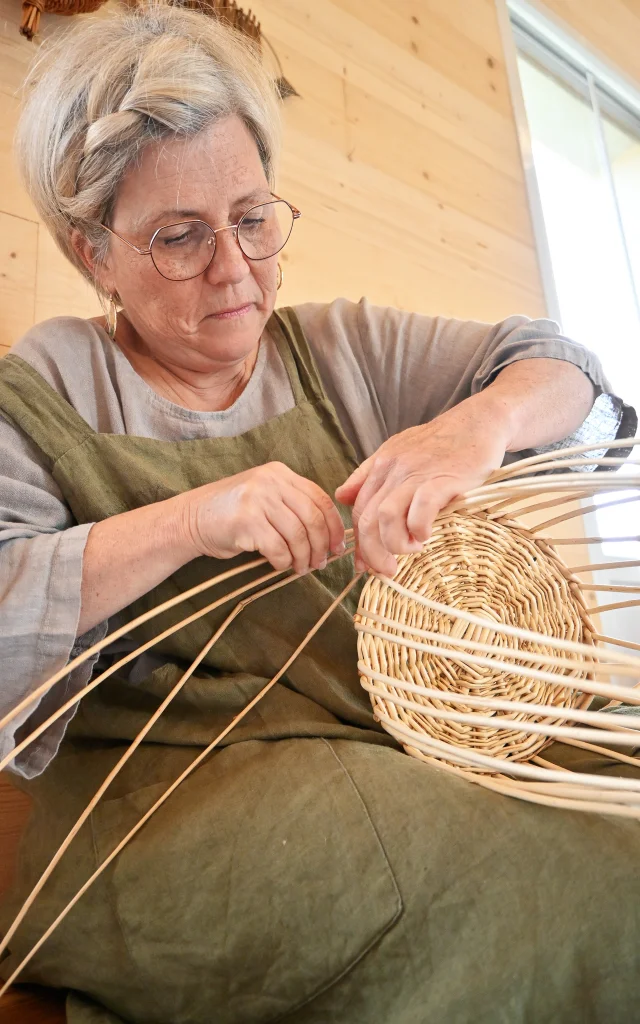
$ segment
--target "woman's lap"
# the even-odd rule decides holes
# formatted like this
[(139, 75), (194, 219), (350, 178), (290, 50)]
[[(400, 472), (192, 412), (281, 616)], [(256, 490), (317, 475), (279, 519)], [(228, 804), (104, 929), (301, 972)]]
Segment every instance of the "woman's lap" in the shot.
[[(238, 743), (219, 752), (184, 784), (107, 871), (107, 880), (83, 908), (81, 903), (37, 967), (34, 979), (81, 989), (130, 1022), (236, 1024), (285, 1020), (301, 1024), (392, 1021), (396, 1024), (554, 1022), (573, 1019), (614, 1024), (634, 1018), (640, 952), (637, 822), (534, 806), (494, 794), (391, 749), (350, 741), (299, 740)], [(159, 782), (106, 802), (94, 819), (92, 841), (100, 860), (166, 785)], [(85, 868), (72, 860), (51, 893), (51, 907), (72, 889), (72, 878)], [(71, 1024), (90, 1024), (88, 1004), (69, 1012)], [(94, 949), (87, 947), (94, 920)]]
[[(403, 899), (403, 914), (398, 922), (344, 980), (287, 1020), (299, 1024), (393, 1021), (398, 1024), (424, 1024), (429, 1021), (457, 1024), (508, 1024), (571, 1021), (623, 1024), (637, 1016), (637, 980), (640, 967), (640, 879), (637, 872), (640, 838), (637, 821), (540, 807), (498, 795), (393, 751), (371, 751), (338, 741), (332, 744), (364, 797), (390, 862)], [(544, 756), (572, 767), (621, 774), (619, 763), (554, 746)], [(379, 763), (372, 786), (371, 753)], [(623, 774), (639, 774), (632, 767)]]

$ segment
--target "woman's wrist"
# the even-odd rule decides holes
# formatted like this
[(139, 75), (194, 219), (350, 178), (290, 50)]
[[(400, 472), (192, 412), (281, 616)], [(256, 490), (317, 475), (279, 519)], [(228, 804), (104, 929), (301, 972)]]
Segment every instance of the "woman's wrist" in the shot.
[(503, 447), (504, 452), (508, 451), (513, 438), (517, 433), (517, 418), (512, 407), (500, 392), (490, 393), (492, 388), (488, 388), (464, 400), (439, 417), (440, 421), (448, 420), (450, 426), (471, 442), (475, 438), (489, 435)]
[(178, 568), (203, 554), (198, 542), (197, 533), (194, 527), (195, 521), (195, 508), (194, 491), (188, 491), (158, 504), (167, 508), (160, 508), (161, 520), (162, 545), (169, 554), (179, 562)]
[(160, 583), (198, 555), (183, 528), (183, 513), (179, 496), (116, 515), (95, 523), (89, 531), (83, 557), (81, 607), (78, 631), (80, 635), (125, 607)]

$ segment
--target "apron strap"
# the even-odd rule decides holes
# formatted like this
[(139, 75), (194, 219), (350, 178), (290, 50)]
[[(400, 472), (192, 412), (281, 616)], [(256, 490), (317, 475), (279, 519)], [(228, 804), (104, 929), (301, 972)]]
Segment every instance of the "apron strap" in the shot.
[(305, 400), (315, 402), (327, 399), (315, 362), (295, 309), (291, 307), (284, 307), (274, 311), (269, 321), (268, 326), (275, 340), (289, 378), (296, 405)]
[(0, 360), (0, 414), (22, 430), (38, 446), (53, 465), (70, 449), (90, 437), (95, 436), (95, 432), (64, 398), (56, 392), (38, 372), (19, 356), (10, 353)]
[[(71, 405), (48, 384), (42, 375), (17, 355), (10, 353), (0, 360), (0, 414), (12, 422), (34, 441), (53, 465), (71, 448), (91, 437), (96, 433)], [(314, 402), (326, 400), (326, 395), (312, 354), (294, 307), (284, 307), (272, 313), (268, 326), (272, 333), (289, 378), (296, 406), (307, 400)]]

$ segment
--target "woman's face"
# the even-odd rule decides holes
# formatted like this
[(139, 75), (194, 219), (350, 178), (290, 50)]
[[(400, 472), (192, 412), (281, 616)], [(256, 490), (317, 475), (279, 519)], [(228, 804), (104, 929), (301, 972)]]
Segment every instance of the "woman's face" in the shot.
[[(185, 281), (166, 280), (156, 269), (150, 256), (142, 256), (111, 235), (108, 254), (100, 273), (101, 284), (111, 293), (118, 293), (128, 319), (149, 355), (165, 365), (209, 373), (247, 358), (254, 351), (276, 301), (277, 255), (256, 262), (245, 258), (231, 230), (216, 235), (215, 256), (202, 275)], [(156, 228), (196, 217), (214, 228), (237, 222), (249, 208), (272, 199), (255, 141), (242, 121), (233, 114), (189, 140), (161, 141), (146, 147), (138, 164), (127, 173), (119, 188), (111, 223), (113, 230), (141, 248), (147, 248)], [(239, 314), (223, 317), (216, 314), (241, 308)]]

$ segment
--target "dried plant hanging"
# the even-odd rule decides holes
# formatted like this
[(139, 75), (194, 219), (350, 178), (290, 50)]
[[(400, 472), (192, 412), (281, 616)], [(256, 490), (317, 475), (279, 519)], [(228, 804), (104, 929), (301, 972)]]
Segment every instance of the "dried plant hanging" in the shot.
[[(262, 40), (260, 23), (250, 9), (245, 12), (235, 0), (154, 0), (155, 3), (159, 3), (169, 6), (198, 11), (206, 15), (215, 17), (246, 36), (254, 42), (258, 49), (260, 49)], [(149, 7), (149, 0), (123, 0), (124, 5), (132, 9)]]
[[(261, 25), (250, 8), (246, 12), (234, 0), (154, 0), (155, 3), (199, 11), (205, 15), (215, 17), (244, 35), (262, 52), (262, 43), (266, 44), (275, 61), (277, 69), (275, 83), (279, 96), (283, 100), (290, 96), (299, 96), (298, 92), (284, 74), (281, 62), (273, 46), (261, 30)], [(40, 17), (43, 12), (66, 15), (71, 15), (96, 12), (107, 0), (23, 0), (20, 32), (31, 41), (39, 29)], [(131, 9), (149, 6), (149, 0), (122, 0), (123, 5)]]
[[(640, 587), (592, 583), (593, 574), (605, 568), (640, 566), (640, 559), (567, 567), (555, 548), (609, 539), (558, 535), (558, 528), (597, 508), (579, 503), (596, 495), (638, 488), (640, 461), (587, 455), (594, 447), (582, 446), (549, 455), (539, 455), (495, 472), (486, 483), (451, 503), (437, 518), (432, 536), (419, 554), (401, 557), (394, 580), (372, 576), (364, 586), (356, 617), (361, 683), (370, 695), (375, 716), (410, 755), (505, 795), (562, 808), (640, 818), (640, 777), (569, 771), (540, 756), (553, 741), (606, 755), (610, 762), (640, 769), (640, 759), (628, 752), (640, 747), (640, 715), (610, 713), (622, 702), (631, 713), (640, 703), (640, 645), (599, 632), (596, 618), (610, 610), (640, 605)], [(148, 612), (103, 639), (42, 684), (0, 721), (0, 729), (35, 703), (65, 675), (118, 638), (165, 611), (240, 574), (265, 565), (265, 574), (220, 597), (114, 662), (32, 732), (0, 764), (0, 771), (71, 707), (127, 663), (169, 635), (224, 604), (240, 599), (104, 780), (42, 874), (0, 944), (0, 956), (78, 832), (121, 769), (215, 643), (250, 604), (278, 588), (295, 583), (296, 575), (270, 570), (264, 559), (257, 559), (212, 578)], [(329, 605), (280, 670), (190, 764), (80, 886), (0, 990), (1, 996), (93, 883), (188, 776), (272, 688), (359, 579), (357, 575)], [(587, 594), (619, 591), (624, 600), (588, 605)], [(614, 475), (581, 471), (583, 466), (621, 468)], [(619, 449), (640, 446), (640, 438), (616, 441)], [(640, 500), (640, 492), (612, 500), (611, 505)], [(353, 532), (346, 533), (349, 542), (344, 558), (353, 552)]]
[(62, 15), (74, 15), (84, 13), (92, 13), (99, 9), (106, 0), (23, 0), (20, 33), (31, 41), (39, 29), (40, 15), (44, 12)]
[[(260, 48), (261, 38), (260, 24), (250, 9), (247, 13), (233, 0), (162, 0), (168, 5), (201, 11), (203, 13), (216, 17), (248, 37)], [(71, 15), (96, 12), (107, 0), (24, 0), (22, 6), (23, 12), (20, 32), (31, 40), (38, 31), (40, 16), (42, 12), (65, 15)], [(125, 5), (133, 9), (148, 4), (148, 0), (125, 0)]]

